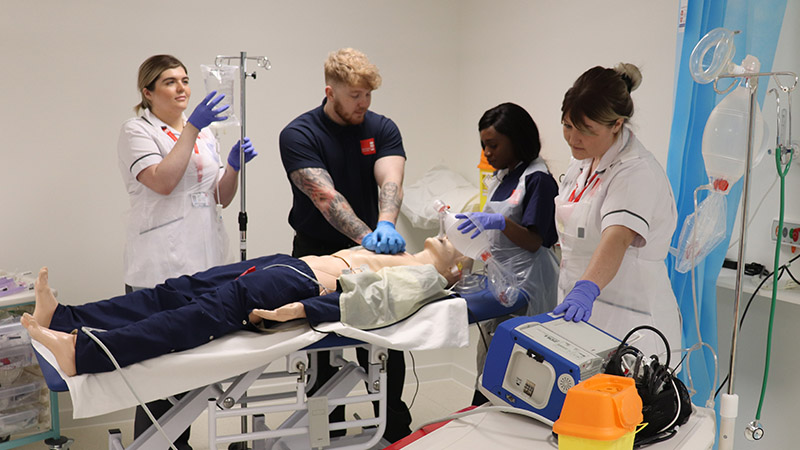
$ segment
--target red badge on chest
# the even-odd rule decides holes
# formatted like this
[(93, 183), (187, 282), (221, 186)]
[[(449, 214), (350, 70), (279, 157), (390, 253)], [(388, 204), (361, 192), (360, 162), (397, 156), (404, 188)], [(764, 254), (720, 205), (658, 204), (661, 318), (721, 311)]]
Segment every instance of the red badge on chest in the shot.
[(376, 153), (376, 148), (374, 138), (370, 138), (360, 141), (361, 147), (361, 151), (363, 155), (372, 155)]

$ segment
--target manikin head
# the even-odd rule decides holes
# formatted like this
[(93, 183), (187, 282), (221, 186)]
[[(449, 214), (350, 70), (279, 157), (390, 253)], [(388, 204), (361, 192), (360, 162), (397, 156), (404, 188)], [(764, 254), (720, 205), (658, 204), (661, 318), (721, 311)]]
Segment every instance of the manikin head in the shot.
[(329, 54), (324, 66), (326, 87), (325, 92), (327, 100), (325, 107), (326, 114), (335, 122), (341, 125), (357, 125), (363, 122), (366, 113), (371, 103), (371, 92), (380, 86), (381, 80), (377, 67), (369, 61), (364, 53), (351, 48), (345, 48)]
[(460, 265), (472, 261), (459, 252), (445, 236), (442, 240), (432, 237), (425, 240), (423, 251), (417, 254), (418, 257), (427, 257), (441, 275), (444, 276), (448, 283), (448, 287), (451, 286), (461, 278), (461, 274)]

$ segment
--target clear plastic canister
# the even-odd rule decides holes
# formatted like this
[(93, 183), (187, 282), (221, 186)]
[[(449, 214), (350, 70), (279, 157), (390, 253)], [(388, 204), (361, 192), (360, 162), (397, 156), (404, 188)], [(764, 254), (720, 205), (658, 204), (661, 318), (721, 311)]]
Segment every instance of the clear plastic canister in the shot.
[(439, 212), (440, 226), (440, 235), (445, 234), (449, 240), (459, 252), (466, 256), (475, 260), (487, 261), (491, 256), (489, 239), (487, 233), (482, 230), (480, 224), (476, 222), (476, 227), (482, 231), (473, 239), (471, 236), (475, 233), (475, 229), (465, 234), (457, 229), (464, 219), (457, 219), (456, 216), (444, 202), (440, 200), (434, 200), (434, 209)]

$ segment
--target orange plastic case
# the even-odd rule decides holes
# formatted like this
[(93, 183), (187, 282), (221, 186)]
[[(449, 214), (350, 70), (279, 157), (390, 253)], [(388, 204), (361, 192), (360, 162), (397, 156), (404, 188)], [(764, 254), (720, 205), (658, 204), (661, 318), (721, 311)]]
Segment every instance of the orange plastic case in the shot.
[(643, 420), (641, 399), (637, 392), (634, 380), (630, 378), (604, 374), (597, 374), (576, 385), (568, 391), (560, 417), (554, 424), (553, 431), (559, 435), (559, 450), (584, 449), (594, 449), (615, 450), (632, 449), (636, 428)]

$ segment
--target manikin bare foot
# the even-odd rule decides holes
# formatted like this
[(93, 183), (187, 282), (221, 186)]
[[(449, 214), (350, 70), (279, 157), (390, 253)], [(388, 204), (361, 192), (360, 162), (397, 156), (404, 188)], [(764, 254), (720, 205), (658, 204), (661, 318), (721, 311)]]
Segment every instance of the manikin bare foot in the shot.
[[(279, 322), (285, 322), (291, 320), (298, 319), (306, 317), (305, 309), (303, 304), (299, 302), (293, 302), (280, 307), (274, 310), (254, 309), (250, 314), (251, 322), (256, 323), (263, 319)], [(257, 320), (254, 321), (254, 315)]]
[(39, 272), (35, 285), (35, 307), (33, 316), (40, 326), (47, 328), (50, 324), (58, 303), (49, 285), (49, 273), (47, 267), (42, 267)]
[(55, 357), (58, 364), (65, 375), (72, 376), (76, 375), (75, 349), (76, 337), (75, 335), (49, 329), (40, 325), (35, 317), (25, 312), (21, 319), (21, 323), (25, 327), (32, 338), (41, 343), (52, 352)]

